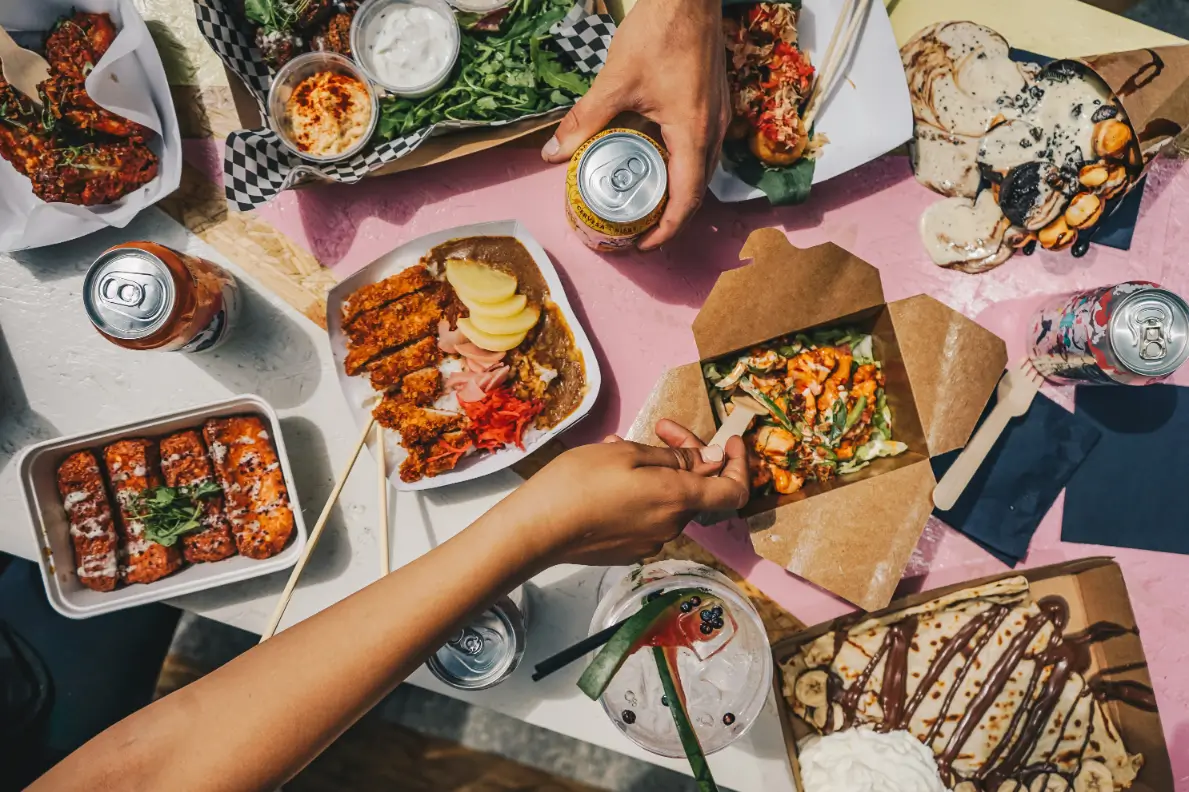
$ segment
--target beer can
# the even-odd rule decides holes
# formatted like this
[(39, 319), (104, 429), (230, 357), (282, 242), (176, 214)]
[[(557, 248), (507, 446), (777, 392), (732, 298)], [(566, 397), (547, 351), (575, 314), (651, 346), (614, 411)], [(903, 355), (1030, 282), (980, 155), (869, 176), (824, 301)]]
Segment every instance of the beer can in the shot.
[(180, 253), (164, 246), (142, 241), (120, 244), (106, 251), (91, 265), (84, 279), (83, 292), (84, 307), (97, 330), (115, 344), (128, 349), (143, 350), (199, 352), (215, 348), (228, 338), (238, 308), (238, 283), (226, 270), (207, 260)]
[(1030, 358), (1037, 370), (1048, 379), (1067, 384), (1110, 384), (1147, 385), (1167, 379), (1189, 356), (1189, 307), (1179, 296), (1151, 282), (1135, 281), (1063, 295), (1040, 308), (1034, 316), (1031, 326)]
[(520, 664), (526, 647), (527, 627), (527, 602), (524, 598), (524, 588), (519, 588), (510, 595), (502, 597), (480, 616), (462, 629), (426, 661), (426, 666), (439, 680), (452, 687), (464, 690), (479, 690), (493, 687), (508, 678)]
[(566, 217), (586, 246), (598, 251), (611, 252), (630, 248), (639, 237), (658, 223), (667, 202), (667, 151), (649, 136), (632, 129), (610, 129), (599, 133), (579, 147), (569, 162), (566, 180)]

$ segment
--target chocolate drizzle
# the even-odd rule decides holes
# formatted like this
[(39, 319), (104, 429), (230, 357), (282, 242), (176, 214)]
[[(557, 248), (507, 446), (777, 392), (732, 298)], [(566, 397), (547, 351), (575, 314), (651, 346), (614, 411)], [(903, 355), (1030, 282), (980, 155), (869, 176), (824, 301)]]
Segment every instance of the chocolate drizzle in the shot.
[[(1086, 681), (1066, 710), (1053, 717), (1069, 684), (1079, 684), (1091, 666), (1091, 645), (1139, 633), (1136, 629), (1101, 620), (1070, 636), (1063, 634), (1070, 616), (1066, 600), (1054, 596), (1037, 601), (1037, 611), (1018, 629), (1003, 630), (1006, 620), (1020, 608), (994, 602), (972, 617), (944, 642), (909, 697), (909, 657), (917, 650), (918, 616), (909, 616), (888, 626), (884, 639), (849, 686), (832, 668), (828, 668), (827, 701), (842, 711), (841, 724), (830, 714), (825, 731), (852, 728), (859, 720), (861, 706), (871, 680), (882, 664), (883, 674), (877, 693), (882, 716), (874, 726), (881, 731), (906, 730), (927, 698), (938, 699), (948, 684), (940, 710), (923, 735), (913, 732), (935, 752), (941, 779), (951, 786), (967, 779), (982, 789), (996, 790), (1008, 779), (1026, 783), (1037, 776), (1060, 775), (1071, 783), (1092, 741), (1094, 724), (1092, 712), (1078, 718), (1077, 711), (1089, 695), (1097, 702), (1117, 701), (1144, 711), (1157, 711), (1152, 687), (1138, 682), (1105, 678), (1143, 668), (1145, 663), (1133, 663), (1105, 669)], [(969, 759), (967, 745), (1026, 660), (1033, 662), (1029, 678), (1005, 731), (973, 776), (960, 775), (953, 768), (960, 756)], [(960, 690), (976, 668), (984, 675), (973, 678), (975, 690), (958, 715), (948, 715)], [(1066, 738), (1069, 728), (1084, 728), (1087, 736), (1073, 758), (1077, 765), (1072, 774), (1068, 771), (1071, 754)], [(1043, 756), (1032, 756), (1050, 723), (1060, 725), (1052, 748)], [(1010, 636), (991, 668), (982, 670), (987, 658), (981, 656), (997, 636), (1001, 644)], [(846, 627), (834, 633), (835, 658), (848, 643), (863, 651), (859, 643), (853, 643)], [(958, 721), (941, 747), (934, 745), (947, 721)], [(941, 679), (958, 657), (965, 657), (953, 679)], [(1042, 648), (1033, 650), (1037, 639), (1048, 627), (1052, 633)]]

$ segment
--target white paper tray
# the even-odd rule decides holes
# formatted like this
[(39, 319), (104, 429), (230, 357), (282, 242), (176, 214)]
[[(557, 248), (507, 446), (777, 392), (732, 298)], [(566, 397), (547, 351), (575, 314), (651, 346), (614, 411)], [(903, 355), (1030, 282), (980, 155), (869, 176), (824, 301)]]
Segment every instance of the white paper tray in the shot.
[[(81, 619), (192, 593), (290, 568), (296, 563), (306, 544), (307, 534), (278, 418), (271, 406), (257, 395), (245, 395), (109, 429), (53, 439), (28, 447), (21, 455), (18, 468), (32, 531), (39, 548), (38, 561), (48, 598), (54, 609), (68, 618)], [(123, 438), (156, 438), (185, 429), (199, 428), (207, 418), (252, 414), (265, 419), (277, 452), (294, 516), (294, 537), (283, 551), (270, 559), (257, 560), (238, 555), (218, 562), (192, 564), (154, 583), (122, 586), (111, 592), (98, 592), (82, 586), (77, 580), (68, 520), (55, 481), (59, 464), (70, 454), (86, 448), (100, 454), (102, 447)]]
[[(891, 23), (883, 2), (874, 2), (871, 7), (848, 66), (830, 96), (826, 96), (815, 124), (815, 132), (826, 135), (830, 141), (815, 164), (813, 183), (817, 184), (861, 166), (911, 139), (913, 132), (913, 120), (907, 83)], [(810, 56), (813, 64), (818, 70), (845, 0), (805, 0), (799, 19), (799, 44)], [(763, 192), (727, 172), (719, 164), (710, 183), (710, 191), (722, 202), (737, 202), (764, 197)]]
[(407, 243), (374, 261), (334, 287), (328, 295), (328, 327), (337, 376), (359, 431), (370, 421), (370, 400), (375, 394), (365, 376), (348, 377), (343, 369), (347, 352), (346, 337), (341, 325), (342, 307), (348, 296), (361, 286), (381, 280), (415, 265), (432, 248), (453, 239), (476, 236), (511, 236), (518, 240), (532, 256), (548, 287), (550, 296), (569, 325), (576, 345), (583, 355), (586, 375), (586, 394), (575, 411), (555, 427), (534, 437), (523, 450), (513, 447), (464, 458), (454, 470), (412, 483), (403, 482), (399, 477), (399, 465), (407, 454), (397, 443), (395, 432), (385, 432), (389, 480), (397, 490), (406, 491), (433, 489), (476, 479), (506, 468), (516, 463), (587, 415), (593, 407), (601, 387), (601, 372), (592, 345), (568, 301), (563, 285), (549, 257), (541, 246), (517, 220), (506, 220), (455, 227), (424, 236)]

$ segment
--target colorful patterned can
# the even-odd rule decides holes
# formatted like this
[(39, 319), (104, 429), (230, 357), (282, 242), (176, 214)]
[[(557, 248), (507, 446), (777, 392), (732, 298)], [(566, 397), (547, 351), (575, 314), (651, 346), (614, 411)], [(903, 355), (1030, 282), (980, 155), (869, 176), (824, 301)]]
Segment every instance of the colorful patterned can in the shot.
[(211, 262), (150, 242), (126, 242), (107, 250), (92, 264), (85, 277), (83, 287), (84, 307), (97, 330), (109, 340), (122, 347), (135, 350), (199, 352), (215, 348), (228, 337), (238, 308), (238, 285), (230, 273)]
[(667, 202), (667, 152), (651, 137), (632, 129), (610, 129), (599, 133), (579, 147), (571, 159), (566, 176), (566, 215), (571, 226), (590, 249), (605, 252), (629, 249), (639, 237), (658, 223)]
[(1038, 310), (1031, 324), (1030, 359), (1038, 371), (1048, 379), (1066, 384), (1112, 384), (1147, 385), (1166, 379), (1189, 357), (1189, 306), (1177, 295), (1150, 282), (1135, 281), (1061, 296)]

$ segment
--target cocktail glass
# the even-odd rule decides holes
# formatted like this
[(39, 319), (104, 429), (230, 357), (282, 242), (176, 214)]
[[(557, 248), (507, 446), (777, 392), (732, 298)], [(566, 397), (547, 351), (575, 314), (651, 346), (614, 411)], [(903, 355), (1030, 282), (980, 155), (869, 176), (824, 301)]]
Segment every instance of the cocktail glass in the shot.
[[(710, 641), (691, 641), (677, 649), (679, 681), (685, 692), (689, 717), (705, 755), (722, 749), (746, 733), (758, 717), (772, 688), (773, 663), (769, 643), (762, 621), (747, 597), (722, 574), (708, 567), (688, 561), (663, 561), (633, 568), (612, 583), (613, 569), (600, 587), (601, 598), (591, 623), (592, 634), (622, 621), (640, 609), (650, 595), (681, 589), (696, 589), (722, 603), (725, 628), (717, 631)], [(652, 650), (645, 647), (631, 654), (600, 699), (605, 711), (618, 728), (643, 749), (671, 758), (685, 756), (664, 692)], [(698, 609), (687, 615), (698, 618)]]

